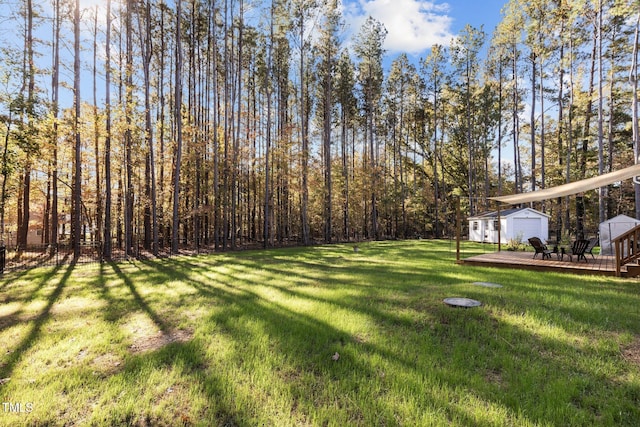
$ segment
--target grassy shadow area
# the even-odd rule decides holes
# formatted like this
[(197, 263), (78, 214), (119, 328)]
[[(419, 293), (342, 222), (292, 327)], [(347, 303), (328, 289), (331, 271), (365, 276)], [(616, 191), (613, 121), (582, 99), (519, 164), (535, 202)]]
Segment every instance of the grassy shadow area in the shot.
[[(525, 425), (636, 425), (640, 415), (640, 287), (636, 280), (458, 266), (449, 241), (401, 241), (365, 243), (356, 251), (349, 245), (250, 251), (137, 262), (36, 270), (0, 278), (0, 342), (7, 343), (0, 356), (0, 395), (7, 404), (0, 408), (0, 425)], [(442, 299), (453, 296), (480, 299), (482, 307), (458, 310), (443, 304)], [(484, 251), (481, 245), (465, 244), (465, 254)], [(503, 288), (484, 288), (473, 282), (496, 282)]]

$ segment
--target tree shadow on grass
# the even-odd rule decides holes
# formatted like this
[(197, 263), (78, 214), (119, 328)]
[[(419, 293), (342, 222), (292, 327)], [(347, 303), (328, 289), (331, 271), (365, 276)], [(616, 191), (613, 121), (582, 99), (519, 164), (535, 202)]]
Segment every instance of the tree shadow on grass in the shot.
[[(31, 272), (31, 270), (25, 270), (9, 272), (6, 271), (0, 275), (1, 282), (5, 282), (0, 284), (0, 292), (9, 287), (9, 285), (18, 280), (19, 280)], [(58, 270), (60, 266), (57, 266), (54, 270)]]
[(156, 313), (140, 294), (132, 280), (128, 275), (124, 273), (116, 263), (109, 263), (110, 266), (116, 274), (119, 279), (124, 283), (133, 297), (135, 302), (138, 306), (154, 323), (163, 333), (169, 333), (169, 328), (167, 322), (160, 316)]
[[(326, 322), (307, 314), (295, 312), (274, 301), (267, 300), (250, 290), (250, 286), (241, 285), (230, 292), (199, 280), (190, 268), (189, 273), (182, 271), (179, 261), (170, 268), (164, 265), (158, 266), (173, 277), (179, 277), (205, 297), (221, 301), (220, 309), (206, 321), (207, 335), (218, 335), (226, 337), (232, 343), (232, 349), (224, 361), (225, 366), (232, 366), (240, 373), (256, 362), (253, 358), (269, 358), (276, 354), (276, 364), (271, 372), (271, 384), (286, 390), (284, 394), (291, 395), (290, 410), (298, 416), (331, 422), (331, 402), (335, 401), (342, 409), (337, 417), (344, 422), (369, 423), (397, 422), (394, 404), (386, 402), (384, 392), (380, 391), (379, 400), (368, 395), (378, 390), (387, 390), (398, 385), (390, 383), (392, 377), (385, 377), (373, 360), (383, 360), (385, 364), (401, 365), (400, 370), (413, 373), (410, 377), (416, 379), (412, 389), (420, 389), (419, 380), (422, 376), (412, 358), (396, 353), (372, 343), (364, 342)], [(433, 394), (419, 405), (435, 405), (447, 410), (448, 416), (463, 424), (474, 424), (474, 417), (452, 406), (441, 396)], [(235, 390), (236, 398), (249, 409), (241, 416), (246, 423), (259, 408), (252, 408), (250, 402), (252, 398), (239, 384), (246, 381), (238, 377), (238, 384), (230, 384), (226, 387)], [(396, 323), (398, 318), (388, 319), (384, 313), (376, 311), (379, 322)], [(339, 363), (334, 362), (331, 357), (337, 351), (340, 355)], [(260, 393), (260, 379), (254, 379), (256, 387)], [(265, 335), (268, 339), (267, 349), (263, 348)], [(252, 327), (256, 322), (259, 326), (257, 333)], [(351, 378), (343, 383), (341, 378)], [(300, 298), (314, 299), (307, 295)]]
[[(27, 334), (15, 348), (9, 350), (10, 353), (5, 362), (0, 368), (0, 378), (7, 378), (11, 376), (17, 364), (21, 361), (23, 356), (30, 348), (34, 346), (41, 334), (43, 326), (50, 318), (51, 310), (54, 305), (59, 299), (69, 278), (75, 269), (76, 263), (71, 263), (59, 280), (55, 288), (47, 298), (47, 304), (37, 316), (33, 319), (31, 327)], [(38, 288), (40, 288), (58, 272), (59, 268), (55, 268), (51, 273), (47, 274)]]
[[(20, 309), (9, 315), (0, 316), (0, 332), (20, 323), (25, 322), (25, 319), (21, 319), (21, 316), (24, 312), (24, 308), (26, 303), (33, 300), (37, 295), (61, 269), (60, 265), (55, 267), (49, 270), (38, 282), (33, 289), (29, 289), (21, 292), (26, 293), (23, 297), (18, 297), (4, 300), (4, 303), (7, 303), (17, 301), (22, 303)], [(33, 316), (34, 319), (39, 316)]]
[(118, 309), (115, 302), (116, 298), (110, 294), (110, 290), (107, 285), (107, 280), (106, 263), (101, 263), (99, 267), (99, 273), (95, 281), (101, 299), (107, 303), (107, 305), (101, 312), (103, 318), (108, 322), (112, 322), (120, 318), (128, 309), (126, 308), (122, 309)]
[[(250, 269), (259, 269), (278, 275), (290, 276), (292, 271), (314, 271), (314, 276), (296, 272), (302, 279), (321, 282), (323, 286), (346, 286), (357, 292), (366, 290), (359, 281), (363, 278), (369, 278), (369, 283), (373, 289), (368, 290), (367, 301), (355, 301), (355, 306), (345, 307), (367, 311), (382, 298), (386, 305), (396, 305), (398, 309), (404, 308), (409, 295), (424, 293), (425, 286), (445, 293), (448, 285), (467, 285), (481, 277), (490, 275), (491, 279), (508, 286), (497, 292), (466, 287), (464, 291), (468, 297), (487, 295), (498, 303), (497, 298), (509, 294), (513, 303), (527, 312), (534, 311), (548, 321), (560, 322), (568, 329), (578, 329), (593, 328), (595, 310), (607, 311), (603, 315), (607, 321), (595, 325), (605, 331), (636, 334), (640, 334), (640, 312), (634, 309), (639, 299), (635, 287), (612, 284), (606, 284), (610, 290), (606, 298), (607, 306), (598, 306), (603, 289), (582, 277), (571, 276), (567, 279), (580, 284), (574, 287), (569, 283), (565, 286), (545, 283), (545, 279), (534, 276), (514, 279), (514, 274), (466, 268), (451, 266), (457, 273), (451, 276), (451, 269), (442, 271), (416, 268), (408, 274), (395, 266), (363, 262), (344, 265), (351, 278), (336, 280), (334, 274), (338, 268), (334, 265), (324, 266), (315, 252), (313, 266), (304, 260), (308, 257), (294, 260), (284, 260), (278, 263), (261, 264), (258, 256), (251, 259), (239, 258), (236, 263)], [(273, 285), (281, 291), (296, 296), (306, 295), (283, 286)], [(551, 301), (549, 305), (539, 306), (540, 291)], [(424, 257), (411, 255), (406, 257), (424, 263)], [(388, 291), (394, 291), (397, 298), (392, 301), (388, 299)], [(556, 315), (561, 311), (568, 315), (562, 320)], [(324, 302), (341, 304), (345, 301), (328, 300)], [(447, 292), (460, 292), (456, 287)], [(269, 287), (267, 283), (260, 284)]]
[(640, 311), (636, 309), (640, 301), (640, 296), (633, 281), (626, 283), (603, 278), (586, 279), (582, 276), (564, 275), (562, 284), (549, 283), (545, 275), (541, 276), (535, 275), (524, 278), (507, 273), (478, 270), (472, 270), (469, 282), (478, 277), (490, 275), (491, 280), (504, 285), (499, 291), (473, 286), (465, 287), (465, 292), (468, 297), (478, 299), (500, 306), (508, 303), (510, 309), (533, 314), (543, 323), (557, 324), (567, 330), (597, 330), (609, 333), (628, 333), (634, 335), (640, 334)]
[[(478, 390), (478, 383), (466, 380), (484, 372), (487, 377), (500, 377), (500, 362), (495, 362), (491, 351), (487, 352), (482, 349), (503, 347), (503, 354), (506, 341), (501, 334), (506, 333), (514, 343), (525, 343), (524, 347), (507, 349), (507, 354), (512, 350), (514, 360), (524, 362), (521, 369), (530, 378), (537, 378), (543, 390), (547, 379), (539, 375), (535, 370), (549, 368), (549, 376), (557, 380), (571, 382), (576, 374), (585, 385), (584, 396), (572, 395), (568, 404), (578, 406), (587, 404), (595, 408), (595, 412), (604, 411), (604, 405), (593, 403), (599, 400), (606, 400), (608, 396), (585, 390), (598, 384), (606, 384), (610, 407), (615, 404), (617, 392), (626, 397), (618, 413), (625, 414), (608, 422), (623, 424), (639, 413), (627, 402), (634, 402), (639, 391), (638, 384), (619, 384), (616, 377), (601, 377), (602, 364), (598, 362), (601, 356), (596, 353), (591, 357), (593, 366), (586, 367), (571, 363), (574, 358), (564, 359), (568, 355), (574, 354), (575, 358), (590, 359), (575, 348), (569, 340), (560, 340), (538, 335), (532, 330), (518, 330), (512, 325), (491, 316), (470, 317), (463, 311), (455, 311), (445, 307), (438, 300), (421, 307), (431, 312), (431, 326), (441, 330), (431, 336), (446, 336), (448, 341), (440, 340), (439, 346), (444, 351), (453, 347), (449, 354), (460, 352), (457, 348), (469, 348), (463, 354), (482, 360), (475, 373), (471, 368), (475, 364), (460, 362), (464, 368), (457, 371), (444, 369), (440, 381), (445, 384), (448, 378), (454, 384), (466, 384), (472, 390)], [(339, 299), (312, 297), (295, 289), (262, 283), (261, 286), (270, 286), (291, 297), (312, 299), (369, 315), (380, 327), (406, 329), (409, 335), (414, 328), (422, 326), (406, 318), (395, 315), (394, 310), (404, 310), (416, 308), (409, 298), (396, 298), (391, 301), (383, 295), (377, 297), (367, 296), (367, 288), (361, 288), (361, 294)], [(590, 299), (576, 292), (575, 298), (585, 300), (575, 306), (571, 298), (554, 308), (537, 308), (533, 300), (517, 302), (526, 311), (534, 310), (537, 316), (543, 315), (541, 324), (558, 323), (558, 327), (571, 331), (579, 331), (592, 326), (607, 332), (637, 332), (638, 323), (632, 320), (638, 316), (631, 314), (631, 321), (601, 323), (594, 319), (588, 308), (583, 308)], [(499, 298), (489, 296), (489, 291), (480, 291), (476, 289), (464, 291), (467, 296), (479, 298), (483, 296), (499, 306)], [(469, 325), (453, 319), (455, 315), (484, 326), (474, 329), (479, 334), (475, 336), (468, 333)], [(534, 359), (541, 359), (542, 363), (536, 362), (534, 370), (526, 362), (532, 351), (540, 354)], [(511, 399), (503, 399), (502, 403), (516, 411), (522, 408), (521, 404)], [(609, 303), (616, 307), (624, 301), (631, 311), (633, 306), (625, 297), (615, 298)], [(512, 387), (515, 395), (528, 391), (515, 381)], [(554, 316), (553, 310), (561, 310), (568, 314), (565, 318)], [(496, 400), (493, 392), (478, 393), (490, 400)], [(275, 265), (269, 265), (275, 274), (286, 274), (286, 271), (279, 271)], [(397, 355), (383, 355), (400, 360)], [(545, 422), (544, 416), (537, 415), (541, 422)], [(540, 395), (538, 400), (542, 402), (546, 396)], [(429, 296), (424, 296), (424, 300), (434, 300)], [(439, 352), (434, 352), (433, 356), (436, 360)], [(411, 366), (407, 359), (405, 369)], [(492, 328), (495, 323), (502, 326)], [(496, 332), (488, 335), (487, 330)]]
[(95, 405), (102, 412), (87, 417), (91, 425), (173, 425), (220, 425), (230, 426), (247, 425), (247, 413), (236, 402), (233, 395), (229, 393), (229, 386), (226, 379), (210, 364), (200, 340), (194, 339), (187, 342), (174, 342), (160, 348), (129, 356), (116, 373), (105, 378), (103, 386), (108, 389), (112, 388), (118, 392), (117, 400), (108, 394), (101, 394), (96, 400)]
[[(10, 302), (14, 301), (27, 302), (34, 299), (39, 291), (48, 284), (49, 280), (57, 274), (63, 267), (59, 265), (48, 269), (42, 276), (43, 277), (37, 279), (37, 284), (30, 283), (25, 287), (18, 289), (14, 286), (12, 293), (21, 295), (3, 302)], [(19, 281), (29, 274), (37, 274), (32, 271), (26, 270), (20, 273), (11, 273), (11, 276), (4, 278), (6, 281), (3, 286)], [(37, 270), (35, 271), (39, 272), (42, 270)]]
[[(273, 377), (272, 383), (291, 395), (291, 412), (317, 420), (327, 420), (332, 393), (342, 417), (355, 423), (398, 422), (396, 402), (412, 398), (421, 410), (445, 411), (446, 418), (462, 425), (476, 425), (485, 419), (465, 410), (464, 395), (506, 409), (511, 420), (554, 424), (564, 416), (543, 411), (557, 410), (556, 399), (565, 402), (567, 415), (583, 419), (586, 424), (600, 420), (604, 424), (632, 425), (638, 414), (639, 386), (599, 373), (598, 353), (587, 359), (569, 342), (540, 335), (534, 330), (519, 328), (484, 310), (468, 311), (452, 309), (435, 300), (435, 295), (425, 295), (423, 307), (412, 307), (413, 301), (403, 297), (389, 301), (374, 287), (363, 287), (354, 282), (343, 284), (360, 292), (345, 298), (334, 299), (309, 295), (295, 288), (255, 282), (230, 272), (216, 283), (208, 283), (201, 278), (207, 262), (181, 264), (181, 259), (148, 263), (174, 280), (179, 279), (196, 289), (201, 297), (216, 303), (217, 308), (202, 326), (208, 336), (223, 336), (234, 345), (225, 361), (241, 373), (272, 353), (281, 355), (268, 370)], [(274, 298), (268, 299), (253, 291), (251, 286), (270, 287), (294, 298), (335, 305), (371, 317), (379, 333), (388, 335), (388, 342), (367, 342), (312, 315), (291, 310)], [(290, 275), (296, 260), (285, 260), (265, 266), (256, 259), (246, 262), (245, 268), (260, 268), (272, 275)], [(432, 325), (419, 325), (398, 316), (393, 310), (420, 309), (430, 310)], [(233, 389), (247, 403), (251, 397), (240, 385), (252, 379), (237, 378), (237, 382), (229, 378), (225, 389)], [(380, 281), (384, 266), (360, 266), (353, 274), (368, 274)], [(259, 408), (243, 403), (243, 411), (236, 415), (242, 420), (252, 419)], [(558, 392), (553, 386), (565, 381), (571, 388), (566, 392)], [(571, 355), (594, 364), (593, 368), (577, 365)], [(370, 393), (380, 393), (376, 403), (362, 403)], [(385, 366), (396, 366), (398, 370), (383, 376), (379, 369)], [(396, 288), (405, 292), (420, 289), (419, 283)], [(337, 364), (330, 359), (335, 350), (341, 353)], [(495, 296), (491, 304), (500, 305), (500, 298)], [(340, 381), (355, 376), (362, 378), (354, 381)], [(449, 401), (442, 396), (454, 396), (456, 401)], [(233, 289), (225, 289), (224, 283), (233, 285)], [(512, 373), (522, 371), (522, 378)]]

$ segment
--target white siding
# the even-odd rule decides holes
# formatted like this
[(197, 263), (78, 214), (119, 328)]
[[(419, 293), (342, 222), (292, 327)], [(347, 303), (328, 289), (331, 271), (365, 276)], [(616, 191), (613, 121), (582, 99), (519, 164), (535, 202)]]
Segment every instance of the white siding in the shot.
[(538, 237), (542, 239), (542, 240), (546, 240), (548, 236), (546, 235), (542, 235), (542, 218), (538, 217), (530, 217), (528, 218), (514, 218), (513, 221), (512, 232), (511, 234), (513, 238), (517, 237), (521, 237), (522, 242), (527, 242), (528, 239), (532, 237)]
[[(501, 216), (501, 230), (500, 237), (501, 243), (508, 243), (509, 240), (520, 237), (522, 242), (526, 243), (528, 238), (533, 237), (538, 237), (544, 240), (548, 239), (548, 216), (540, 212), (530, 208), (526, 208), (514, 212), (513, 209), (507, 216)], [(496, 225), (497, 218), (480, 216), (467, 219), (469, 222), (469, 241), (498, 243), (498, 233)]]

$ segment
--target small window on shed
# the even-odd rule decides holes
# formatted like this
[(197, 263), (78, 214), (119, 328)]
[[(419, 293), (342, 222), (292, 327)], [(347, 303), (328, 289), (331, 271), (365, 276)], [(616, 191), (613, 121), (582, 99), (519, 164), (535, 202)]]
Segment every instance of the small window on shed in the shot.
[(496, 220), (494, 220), (493, 223), (493, 229), (497, 231), (498, 230), (500, 229), (500, 221)]
[(478, 221), (473, 221), (473, 230), (476, 231), (478, 230)]

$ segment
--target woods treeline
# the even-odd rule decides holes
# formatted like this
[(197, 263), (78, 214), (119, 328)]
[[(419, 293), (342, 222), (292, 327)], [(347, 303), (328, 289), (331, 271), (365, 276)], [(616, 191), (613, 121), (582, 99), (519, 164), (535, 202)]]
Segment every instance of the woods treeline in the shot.
[[(55, 247), (62, 239), (71, 241), (78, 256), (82, 241), (100, 242), (106, 258), (116, 249), (130, 253), (139, 246), (155, 253), (161, 248), (208, 247), (220, 250), (255, 245), (266, 246), (366, 239), (449, 236), (454, 232), (457, 199), (465, 216), (497, 208), (487, 197), (546, 188), (634, 165), (638, 152), (637, 111), (638, 1), (511, 0), (505, 4), (501, 23), (490, 33), (467, 25), (447, 46), (434, 45), (423, 59), (404, 54), (389, 58), (383, 46), (387, 32), (383, 24), (369, 17), (350, 40), (338, 0), (207, 1), (197, 0), (154, 1), (108, 0), (97, 7), (82, 9), (79, 1), (53, 0), (48, 5), (26, 0), (4, 3), (2, 41), (0, 117), (2, 123), (0, 217), (3, 240), (25, 249), (30, 230), (41, 230), (41, 243)], [(590, 233), (603, 220), (623, 212), (638, 217), (638, 196), (632, 182), (622, 182), (596, 191), (533, 205), (550, 215), (555, 235)]]

